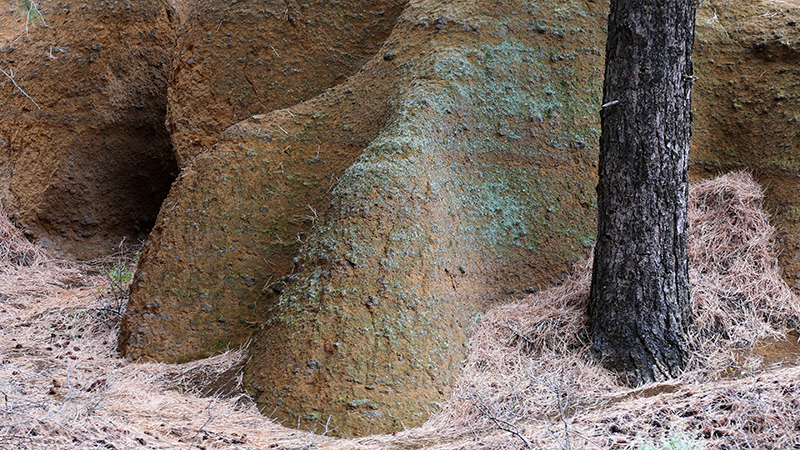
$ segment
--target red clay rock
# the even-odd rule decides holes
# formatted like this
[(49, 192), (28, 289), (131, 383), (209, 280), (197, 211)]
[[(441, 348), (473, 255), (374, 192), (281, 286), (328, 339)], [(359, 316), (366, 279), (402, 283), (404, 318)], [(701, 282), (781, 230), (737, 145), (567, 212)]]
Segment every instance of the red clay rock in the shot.
[(22, 94), (6, 76), (0, 74), (0, 196), (10, 216), (27, 235), (58, 255), (91, 258), (113, 252), (123, 238), (145, 237), (154, 222), (160, 206), (177, 171), (168, 135), (164, 126), (166, 85), (175, 33), (171, 7), (161, 0), (144, 0), (61, 2), (44, 0), (41, 11), (49, 27), (44, 27), (39, 20), (29, 26), (29, 36), (24, 31), (24, 21), (13, 23), (10, 13), (0, 25), (0, 68), (7, 72), (33, 101)]
[(690, 178), (707, 178), (733, 170), (748, 169), (765, 189), (765, 209), (772, 215), (771, 222), (776, 228), (784, 279), (800, 294), (800, 181), (800, 73), (800, 18), (800, 5), (790, 2), (739, 2), (727, 3), (711, 1), (698, 10), (695, 61), (697, 80), (693, 94), (694, 126)]
[(193, 7), (185, 20), (180, 33), (170, 82), (168, 124), (179, 163), (183, 167), (194, 156), (210, 147), (226, 128), (252, 115), (290, 106), (311, 98), (356, 72), (377, 50), (390, 31), (406, 0), (347, 0), (343, 1), (313, 0), (297, 1), (271, 0), (254, 2), (222, 0), (200, 0)]
[(331, 415), (338, 434), (358, 435), (413, 426), (423, 421), (447, 392), (464, 357), (469, 332), (487, 306), (557, 282), (592, 242), (598, 129), (596, 119), (600, 91), (604, 13), (600, 5), (576, 1), (561, 2), (570, 14), (555, 13), (553, 6), (520, 2), (428, 2), (409, 5), (379, 53), (347, 82), (292, 108), (256, 115), (229, 128), (214, 145), (192, 160), (170, 193), (143, 254), (122, 329), (120, 347), (127, 357), (177, 361), (203, 357), (256, 337), (245, 378), (264, 409), (288, 424), (308, 426)]

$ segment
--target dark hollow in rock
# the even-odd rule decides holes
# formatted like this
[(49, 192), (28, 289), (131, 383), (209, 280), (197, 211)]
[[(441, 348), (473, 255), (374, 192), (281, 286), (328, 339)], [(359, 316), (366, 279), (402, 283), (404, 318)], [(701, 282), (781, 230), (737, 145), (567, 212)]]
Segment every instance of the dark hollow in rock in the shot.
[(176, 26), (170, 6), (159, 0), (124, 0), (113, 4), (97, 1), (85, 3), (43, 2), (41, 10), (50, 27), (30, 26), (28, 40), (23, 29), (17, 32), (23, 37), (0, 48), (0, 67), (13, 73), (18, 84), (32, 99), (26, 97), (4, 77), (0, 90), (0, 195), (10, 217), (27, 235), (58, 255), (87, 259), (111, 253), (123, 239), (146, 238), (178, 170), (165, 125), (167, 82)]

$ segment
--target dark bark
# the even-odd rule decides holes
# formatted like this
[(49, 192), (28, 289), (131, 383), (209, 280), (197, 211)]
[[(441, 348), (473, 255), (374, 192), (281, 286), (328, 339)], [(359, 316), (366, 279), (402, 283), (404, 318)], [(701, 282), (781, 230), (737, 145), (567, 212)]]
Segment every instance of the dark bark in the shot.
[(692, 54), (695, 13), (694, 0), (612, 0), (609, 19), (603, 104), (602, 108), (598, 196), (598, 232), (588, 313), (593, 350), (600, 355), (606, 366), (621, 373), (630, 385), (674, 377), (684, 369), (689, 353), (686, 335), (691, 318), (687, 258), (688, 156), (691, 118)]

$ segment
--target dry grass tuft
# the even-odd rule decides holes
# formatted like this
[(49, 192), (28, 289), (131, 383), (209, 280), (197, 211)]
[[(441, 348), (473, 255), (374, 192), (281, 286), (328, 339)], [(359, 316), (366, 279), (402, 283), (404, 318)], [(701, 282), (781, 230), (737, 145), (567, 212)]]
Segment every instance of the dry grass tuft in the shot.
[(14, 226), (8, 218), (1, 203), (0, 206), (0, 263), (1, 267), (28, 266), (38, 264), (48, 260), (46, 253), (38, 247), (28, 241), (22, 235)]
[[(248, 353), (242, 349), (197, 362), (177, 365), (128, 362), (116, 355), (117, 320), (103, 308), (109, 291), (97, 265), (64, 268), (33, 247), (0, 217), (5, 253), (0, 280), (0, 394), (0, 449), (195, 449), (347, 449), (582, 448), (641, 448), (643, 440), (653, 441), (669, 434), (709, 448), (798, 448), (797, 425), (800, 421), (800, 368), (761, 365), (758, 352), (765, 340), (782, 339), (799, 318), (798, 300), (781, 281), (767, 217), (761, 210), (762, 192), (747, 174), (733, 174), (691, 187), (690, 269), (696, 319), (691, 330), (697, 353), (691, 370), (675, 381), (628, 389), (589, 357), (583, 329), (592, 261), (580, 262), (565, 284), (488, 311), (471, 341), (470, 352), (459, 381), (439, 412), (423, 426), (398, 433), (346, 440), (327, 437), (332, 431), (322, 422), (313, 430), (293, 430), (278, 425), (261, 415), (241, 385), (241, 370)], [(67, 287), (51, 267), (69, 270), (76, 282)], [(791, 347), (800, 354), (797, 342), (786, 342)]]
[(80, 271), (75, 269), (74, 264), (53, 259), (42, 249), (29, 242), (14, 226), (8, 218), (1, 203), (0, 206), (0, 295), (45, 296), (54, 290), (73, 283), (80, 275)]
[(491, 416), (512, 423), (520, 421), (546, 423), (596, 404), (615, 382), (612, 375), (591, 361), (586, 355), (587, 345), (580, 338), (585, 320), (584, 312), (591, 278), (591, 261), (585, 261), (576, 266), (574, 274), (561, 285), (528, 297), (522, 301), (494, 308), (485, 315), (479, 328), (470, 341), (470, 351), (459, 385), (440, 414), (434, 419), (461, 428), (468, 425), (486, 430), (496, 425)]
[(169, 380), (165, 386), (180, 392), (190, 393), (203, 397), (217, 397), (228, 398), (237, 397), (239, 403), (244, 405), (255, 402), (245, 393), (243, 379), (244, 364), (248, 361), (246, 347), (235, 351), (229, 351), (212, 357), (175, 366), (173, 371), (169, 375)]
[(787, 329), (797, 326), (800, 315), (800, 303), (781, 277), (773, 239), (774, 230), (762, 208), (763, 192), (748, 173), (737, 172), (698, 184), (690, 192), (689, 218), (691, 229), (688, 245), (695, 321), (691, 334), (695, 348), (701, 349), (699, 364), (718, 370), (733, 351), (752, 350), (756, 343), (768, 339), (778, 340), (785, 338)]

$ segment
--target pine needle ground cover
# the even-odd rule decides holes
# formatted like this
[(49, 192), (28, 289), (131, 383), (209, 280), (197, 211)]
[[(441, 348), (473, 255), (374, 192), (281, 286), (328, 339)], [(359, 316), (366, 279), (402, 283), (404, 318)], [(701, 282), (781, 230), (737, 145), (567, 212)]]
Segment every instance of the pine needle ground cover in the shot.
[(798, 299), (782, 280), (761, 189), (747, 173), (735, 173), (692, 186), (690, 193), (690, 266), (694, 314), (691, 338), (695, 353), (689, 370), (676, 380), (629, 389), (591, 358), (583, 328), (590, 277), (591, 260), (576, 263), (573, 275), (560, 285), (488, 311), (471, 341), (469, 357), (446, 403), (421, 427), (352, 440), (338, 439), (323, 419), (314, 430), (293, 429), (291, 424), (278, 425), (269, 419), (270, 411), (258, 411), (251, 397), (243, 390), (241, 369), (248, 356), (246, 348), (178, 366), (121, 360), (115, 349), (124, 294), (108, 274), (134, 270), (135, 256), (129, 251), (88, 265), (56, 260), (28, 242), (0, 213), (0, 428), (0, 449), (259, 449), (564, 448), (659, 448), (673, 444), (688, 448), (792, 448), (800, 445), (800, 422), (797, 326), (800, 310)]

